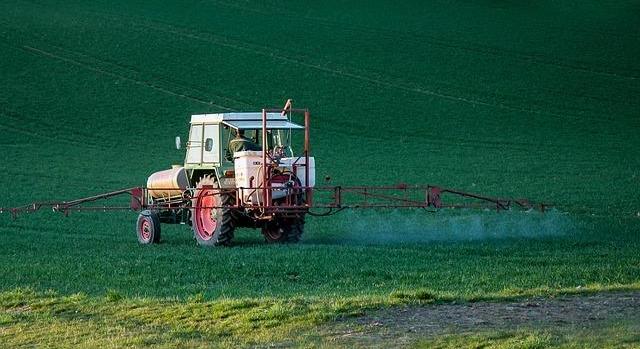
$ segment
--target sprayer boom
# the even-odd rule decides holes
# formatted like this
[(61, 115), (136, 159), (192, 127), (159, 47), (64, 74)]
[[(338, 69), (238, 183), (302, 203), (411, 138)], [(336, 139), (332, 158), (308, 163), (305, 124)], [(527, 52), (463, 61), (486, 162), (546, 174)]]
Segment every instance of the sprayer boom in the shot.
[[(153, 190), (143, 187), (133, 187), (68, 201), (36, 202), (27, 205), (11, 208), (0, 208), (0, 213), (10, 212), (15, 219), (19, 213), (30, 213), (45, 208), (68, 215), (72, 211), (113, 211), (124, 210), (141, 211), (145, 210), (160, 211), (176, 211), (192, 209), (226, 209), (259, 211), (263, 214), (282, 214), (286, 215), (306, 213), (316, 216), (328, 216), (346, 209), (373, 209), (414, 208), (435, 210), (445, 208), (467, 208), (505, 210), (516, 208), (527, 210), (535, 209), (543, 212), (552, 205), (545, 203), (535, 203), (525, 199), (497, 198), (433, 185), (415, 186), (401, 184), (392, 186), (325, 186), (310, 188), (301, 187), (291, 188), (273, 187), (269, 188), (259, 187), (253, 188), (213, 189), (206, 195), (213, 198), (228, 195), (237, 197), (245, 192), (257, 193), (263, 190), (282, 193), (282, 197), (290, 198), (309, 189), (313, 194), (306, 202), (284, 201), (268, 204), (259, 202), (247, 204), (236, 202), (219, 204), (214, 200), (212, 205), (192, 207), (193, 194), (198, 188), (154, 188), (155, 191), (179, 192), (180, 196), (157, 201), (150, 194)], [(86, 205), (99, 201), (106, 201), (121, 196), (130, 196), (129, 205), (107, 203), (100, 205)]]

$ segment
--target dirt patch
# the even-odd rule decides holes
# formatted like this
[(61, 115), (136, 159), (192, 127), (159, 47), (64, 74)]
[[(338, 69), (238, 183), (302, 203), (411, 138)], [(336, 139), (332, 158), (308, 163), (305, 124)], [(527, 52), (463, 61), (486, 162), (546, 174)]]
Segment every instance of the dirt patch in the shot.
[(420, 338), (426, 338), (453, 333), (467, 333), (497, 330), (513, 330), (523, 328), (547, 329), (552, 328), (591, 328), (607, 322), (620, 321), (640, 323), (640, 291), (627, 293), (605, 293), (586, 296), (566, 296), (554, 298), (534, 298), (512, 302), (479, 302), (459, 304), (445, 304), (394, 308), (371, 311), (357, 319), (342, 321), (329, 331), (329, 336), (334, 343), (350, 344), (354, 346), (385, 347), (391, 344), (395, 347), (409, 344)]

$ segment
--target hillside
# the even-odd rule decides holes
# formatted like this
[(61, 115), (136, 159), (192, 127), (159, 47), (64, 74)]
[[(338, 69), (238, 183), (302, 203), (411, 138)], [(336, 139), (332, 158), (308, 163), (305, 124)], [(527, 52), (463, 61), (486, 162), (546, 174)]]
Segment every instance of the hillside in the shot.
[[(286, 302), (293, 296), (312, 302), (284, 314), (313, 314), (313, 325), (364, 308), (421, 300), (422, 291), (440, 300), (497, 298), (527, 294), (548, 295), (584, 287), (590, 290), (637, 289), (640, 281), (639, 237), (640, 219), (640, 55), (640, 5), (634, 1), (547, 2), (530, 4), (507, 1), (446, 2), (242, 1), (71, 1), (7, 0), (0, 3), (0, 157), (4, 175), (0, 187), (0, 207), (10, 207), (40, 200), (63, 200), (144, 184), (148, 175), (183, 161), (184, 154), (173, 147), (176, 134), (186, 139), (190, 114), (255, 110), (282, 105), (287, 98), (312, 111), (312, 149), (319, 177), (331, 176), (333, 184), (436, 184), (492, 195), (523, 197), (555, 204), (556, 210), (546, 215), (481, 212), (351, 212), (325, 219), (310, 217), (302, 244), (294, 246), (266, 246), (258, 231), (242, 230), (233, 249), (196, 248), (188, 226), (163, 226), (164, 244), (146, 249), (136, 245), (134, 213), (79, 213), (66, 217), (44, 211), (12, 221), (7, 213), (0, 216), (0, 305), (9, 310), (13, 298), (38, 299), (45, 291), (63, 297), (78, 293), (99, 304), (107, 293), (134, 300), (216, 299)], [(287, 335), (288, 328), (256, 339), (257, 344)], [(5, 335), (30, 320), (10, 319)], [(231, 340), (245, 329), (230, 328)]]

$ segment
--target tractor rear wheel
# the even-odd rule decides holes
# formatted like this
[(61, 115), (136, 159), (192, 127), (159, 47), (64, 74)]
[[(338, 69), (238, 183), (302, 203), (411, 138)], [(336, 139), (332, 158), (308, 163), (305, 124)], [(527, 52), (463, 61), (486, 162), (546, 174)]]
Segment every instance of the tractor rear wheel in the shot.
[(194, 235), (199, 245), (208, 246), (230, 245), (234, 235), (234, 222), (232, 214), (232, 208), (223, 206), (232, 206), (236, 203), (233, 195), (221, 192), (218, 184), (212, 177), (207, 175), (202, 178), (198, 183), (192, 200), (191, 213)]
[(305, 222), (303, 213), (300, 216), (293, 219), (293, 221), (290, 226), (290, 230), (287, 237), (287, 242), (292, 243), (297, 243), (299, 242), (304, 231), (304, 226)]
[(304, 230), (304, 215), (302, 215), (292, 218), (281, 218), (268, 222), (262, 229), (262, 233), (264, 236), (266, 241), (270, 243), (298, 243)]
[(144, 210), (139, 214), (136, 225), (136, 229), (138, 240), (140, 244), (151, 244), (160, 242), (161, 228), (159, 217), (157, 213), (153, 211), (148, 210)]
[[(262, 229), (262, 233), (268, 243), (297, 243), (299, 242), (304, 231), (305, 217), (305, 212), (295, 214), (293, 217), (276, 217), (271, 221), (266, 223)], [(292, 205), (301, 206), (306, 202), (304, 196), (300, 188), (300, 182), (297, 178), (293, 177), (295, 184), (292, 190), (294, 192), (288, 197)], [(292, 178), (288, 176), (288, 180), (292, 180)], [(283, 199), (285, 203), (288, 200)]]

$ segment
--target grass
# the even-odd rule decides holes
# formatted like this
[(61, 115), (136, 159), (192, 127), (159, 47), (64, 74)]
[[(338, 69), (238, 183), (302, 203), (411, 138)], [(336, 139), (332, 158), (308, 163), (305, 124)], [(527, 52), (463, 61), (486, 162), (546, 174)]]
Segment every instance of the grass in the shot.
[[(0, 293), (0, 309), (2, 309), (0, 339), (9, 347), (30, 345), (63, 347), (74, 346), (94, 347), (153, 346), (216, 346), (229, 347), (263, 345), (268, 344), (306, 346), (329, 345), (332, 339), (316, 332), (318, 327), (332, 321), (360, 316), (368, 309), (415, 304), (430, 304), (455, 301), (460, 302), (480, 300), (473, 298), (459, 298), (422, 290), (410, 294), (394, 293), (386, 297), (288, 297), (219, 298), (209, 301), (201, 294), (182, 299), (167, 299), (126, 297), (111, 289), (102, 297), (91, 297), (84, 293), (61, 295), (54, 291), (36, 292), (30, 289), (16, 289)], [(530, 329), (508, 330), (498, 333), (484, 331), (470, 335), (441, 335), (427, 339), (420, 339), (413, 344), (418, 347), (545, 347), (549, 346), (578, 347), (586, 344), (595, 347), (637, 343), (636, 324), (615, 324), (598, 327), (584, 336), (586, 329)], [(631, 289), (637, 289), (639, 284), (631, 287), (589, 287), (579, 290), (531, 290), (525, 294), (551, 296)], [(499, 294), (482, 296), (482, 300), (508, 300), (525, 295)]]
[[(638, 281), (640, 262), (634, 222), (621, 222), (614, 237), (603, 242), (599, 236), (602, 226), (596, 219), (593, 227), (586, 226), (582, 231), (557, 236), (529, 237), (523, 236), (464, 239), (471, 231), (458, 235), (450, 234), (444, 238), (456, 238), (460, 241), (429, 241), (429, 229), (397, 232), (407, 240), (370, 240), (360, 232), (349, 231), (349, 225), (332, 235), (315, 233), (314, 225), (310, 224), (308, 236), (304, 244), (292, 246), (268, 246), (253, 230), (246, 231), (238, 237), (236, 248), (213, 250), (195, 248), (186, 226), (166, 227), (166, 242), (157, 246), (137, 246), (125, 214), (73, 214), (67, 218), (40, 213), (19, 220), (0, 230), (11, 243), (2, 247), (5, 258), (0, 266), (0, 282), (8, 288), (28, 286), (42, 291), (52, 289), (67, 293), (83, 292), (100, 296), (110, 289), (127, 296), (183, 298), (200, 293), (209, 298), (223, 297), (298, 296), (334, 296), (387, 295), (395, 291), (410, 291), (417, 288), (427, 288), (461, 297), (468, 297), (506, 290), (524, 290), (541, 287), (554, 288), (576, 287), (594, 284), (631, 284)], [(106, 231), (102, 237), (76, 231), (90, 219), (97, 220)], [(56, 219), (56, 227), (42, 232), (33, 229), (34, 218)], [(436, 218), (427, 215), (431, 225), (445, 225), (459, 215), (450, 217), (444, 212)], [(496, 222), (520, 220), (526, 218), (505, 214)], [(384, 238), (384, 231), (374, 233)]]
[[(221, 299), (214, 301), (204, 301), (196, 296), (185, 301), (175, 301), (147, 299), (123, 299), (112, 291), (104, 298), (92, 298), (82, 294), (61, 296), (51, 293), (37, 294), (27, 289), (2, 293), (3, 324), (12, 324), (0, 333), (4, 343), (11, 346), (35, 344), (45, 346), (108, 346), (112, 347), (180, 344), (189, 346), (215, 343), (222, 345), (262, 343), (277, 340), (283, 341), (292, 331), (310, 327), (329, 318), (341, 306), (325, 303), (314, 304), (300, 299), (289, 300), (275, 299)], [(42, 339), (42, 333), (53, 334)], [(39, 329), (34, 331), (29, 328)]]
[(206, 346), (212, 343), (222, 346), (259, 345), (270, 343), (292, 343), (305, 346), (324, 342), (311, 335), (315, 327), (337, 319), (360, 315), (368, 309), (400, 305), (484, 300), (499, 301), (528, 297), (639, 289), (637, 245), (634, 239), (635, 230), (624, 224), (616, 237), (602, 242), (600, 225), (589, 235), (530, 238), (485, 238), (480, 240), (370, 243), (354, 240), (331, 244), (325, 235), (295, 246), (266, 246), (247, 231), (234, 248), (213, 251), (196, 248), (187, 233), (170, 232), (167, 243), (151, 247), (137, 247), (126, 234), (109, 234), (101, 243), (76, 233), (73, 225), (87, 219), (85, 215), (73, 215), (60, 221), (59, 228), (69, 224), (69, 228), (41, 234), (36, 242), (30, 234), (19, 235), (3, 230), (12, 245), (4, 247), (0, 281), (5, 287), (0, 299), (3, 314), (2, 341), (11, 346), (37, 344), (59, 346)]
[(550, 329), (544, 330), (528, 329), (488, 333), (453, 335), (445, 335), (432, 339), (419, 341), (412, 346), (416, 348), (521, 348), (636, 348), (638, 339), (637, 330), (637, 324), (618, 322), (607, 324), (599, 328), (582, 328), (567, 330)]
[[(82, 213), (64, 217), (44, 211), (14, 220), (0, 216), (0, 293), (2, 341), (13, 346), (37, 344), (56, 346), (204, 346), (212, 339), (223, 345), (276, 343), (318, 324), (374, 307), (416, 302), (512, 298), (522, 296), (639, 288), (640, 159), (636, 156), (640, 131), (638, 6), (633, 1), (532, 4), (478, 2), (461, 4), (369, 2), (366, 7), (349, 2), (165, 1), (152, 5), (142, 1), (65, 1), (11, 0), (0, 3), (0, 139), (3, 176), (0, 185), (0, 207), (14, 206), (38, 200), (70, 199), (144, 183), (150, 173), (183, 161), (183, 153), (172, 149), (174, 135), (185, 139), (189, 114), (230, 110), (251, 110), (281, 104), (287, 97), (312, 110), (312, 144), (319, 176), (331, 175), (335, 184), (434, 183), (492, 195), (526, 197), (555, 203), (557, 211), (546, 214), (474, 212), (351, 212), (325, 219), (309, 218), (302, 245), (267, 246), (256, 231), (241, 230), (233, 249), (196, 248), (187, 226), (163, 226), (163, 245), (144, 247), (136, 245), (133, 213)], [(544, 331), (530, 338), (520, 333), (503, 340), (546, 341)], [(568, 335), (566, 343), (582, 343), (578, 337)], [(478, 334), (477, 343), (494, 334)]]

